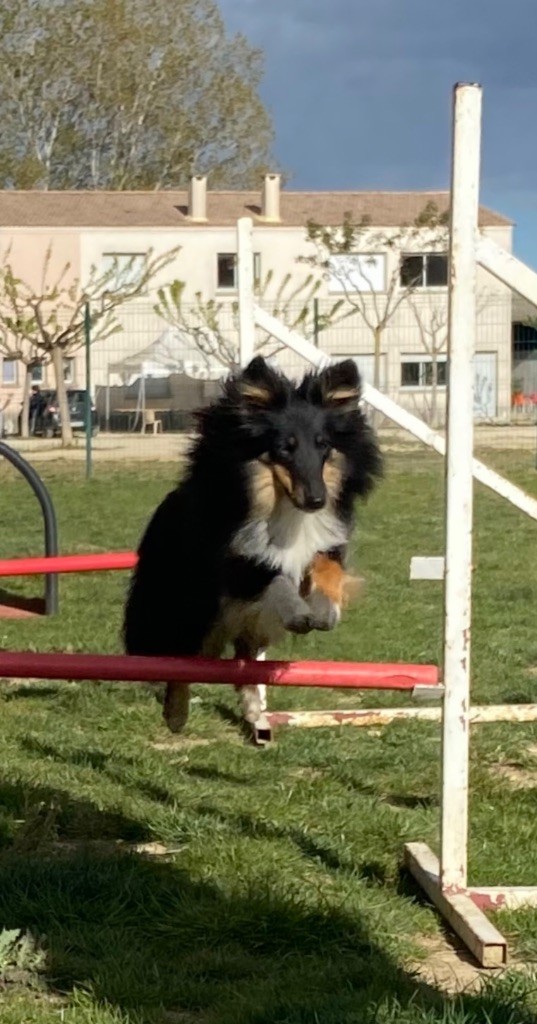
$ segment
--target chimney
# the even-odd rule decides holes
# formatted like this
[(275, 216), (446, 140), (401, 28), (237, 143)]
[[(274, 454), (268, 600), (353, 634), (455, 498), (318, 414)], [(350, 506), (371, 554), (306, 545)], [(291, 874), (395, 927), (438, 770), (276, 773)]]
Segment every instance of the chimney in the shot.
[(207, 176), (191, 176), (189, 188), (188, 207), (188, 215), (193, 221), (203, 222), (207, 222)]
[(262, 195), (262, 217), (269, 221), (276, 222), (280, 222), (280, 184), (281, 178), (280, 174), (268, 174), (264, 176)]

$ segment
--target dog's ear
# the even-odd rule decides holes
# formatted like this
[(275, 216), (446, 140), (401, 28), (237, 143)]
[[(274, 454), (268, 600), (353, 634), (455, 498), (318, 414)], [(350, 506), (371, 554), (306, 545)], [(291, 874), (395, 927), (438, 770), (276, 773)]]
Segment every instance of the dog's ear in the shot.
[(269, 408), (280, 403), (285, 400), (286, 391), (284, 379), (269, 366), (263, 357), (257, 355), (248, 365), (240, 375), (235, 378), (234, 383), (235, 388), (241, 398), (249, 404), (262, 408)]
[(320, 387), (321, 399), (323, 405), (336, 411), (346, 412), (354, 410), (361, 396), (361, 378), (356, 364), (353, 359), (348, 359), (329, 366), (319, 374), (318, 381)]

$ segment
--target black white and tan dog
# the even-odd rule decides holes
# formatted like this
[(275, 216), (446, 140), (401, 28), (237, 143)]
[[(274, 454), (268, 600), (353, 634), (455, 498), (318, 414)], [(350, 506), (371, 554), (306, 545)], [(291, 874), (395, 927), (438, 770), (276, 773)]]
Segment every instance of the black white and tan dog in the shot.
[[(381, 459), (376, 439), (359, 406), (361, 383), (355, 362), (348, 359), (307, 375), (296, 385), (257, 357), (241, 372), (225, 380), (220, 398), (198, 413), (199, 433), (180, 484), (167, 495), (155, 512), (143, 536), (125, 610), (124, 637), (127, 653), (154, 656), (223, 656), (229, 647), (237, 658), (252, 659), (286, 632), (297, 633), (333, 628), (353, 582), (344, 567), (347, 546), (353, 526), (355, 499), (368, 495), (381, 471)], [(168, 682), (164, 716), (171, 731), (180, 731), (188, 718), (189, 686)], [(241, 687), (245, 720), (255, 723), (261, 711), (258, 687)]]

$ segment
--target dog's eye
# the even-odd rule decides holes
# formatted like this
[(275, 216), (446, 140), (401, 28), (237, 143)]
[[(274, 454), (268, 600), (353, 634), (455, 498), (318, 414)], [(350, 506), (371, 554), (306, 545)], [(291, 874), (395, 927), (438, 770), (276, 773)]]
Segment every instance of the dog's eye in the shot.
[(328, 447), (328, 442), (324, 436), (318, 433), (315, 437), (315, 445), (320, 449)]
[(283, 441), (281, 446), (283, 454), (292, 454), (296, 450), (298, 442), (294, 435), (291, 435)]

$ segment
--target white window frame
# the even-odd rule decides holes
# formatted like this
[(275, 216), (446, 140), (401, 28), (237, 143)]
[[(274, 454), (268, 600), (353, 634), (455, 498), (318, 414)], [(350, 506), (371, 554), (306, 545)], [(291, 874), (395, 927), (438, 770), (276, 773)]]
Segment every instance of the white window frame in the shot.
[[(102, 271), (104, 275), (111, 274), (110, 279), (106, 287), (106, 291), (112, 292), (136, 286), (147, 263), (147, 252), (130, 252), (118, 251), (116, 252), (106, 252), (102, 254)], [(116, 271), (115, 278), (111, 273), (114, 269)], [(144, 287), (140, 294), (146, 292)]]
[[(237, 253), (226, 251), (224, 252), (217, 252), (216, 257), (216, 288), (217, 292), (221, 292), (227, 294), (238, 291), (238, 275), (237, 270), (238, 266)], [(219, 261), (220, 257), (233, 258), (234, 262), (234, 269), (233, 284), (229, 285), (223, 285), (219, 283)], [(261, 252), (253, 252), (253, 259), (254, 265), (253, 270), (254, 284), (258, 284), (261, 279)]]
[(351, 253), (331, 256), (329, 260), (328, 281), (328, 290), (330, 294), (381, 293), (386, 291), (386, 253)]
[[(447, 278), (447, 264), (448, 256), (446, 252), (442, 251), (418, 252), (402, 252), (400, 257), (399, 276), (399, 285), (401, 290), (405, 290), (413, 286), (402, 284), (401, 277), (403, 260), (406, 258), (420, 258), (422, 261), (422, 283), (415, 286), (415, 290), (429, 291), (434, 290), (447, 290), (448, 285)], [(430, 256), (435, 257), (443, 257), (446, 261), (446, 285), (429, 285), (427, 281), (427, 270), (428, 260)]]
[(74, 357), (65, 357), (63, 361), (63, 375), (64, 383), (69, 385), (74, 383), (75, 375), (74, 371), (75, 367), (75, 361)]
[(45, 367), (43, 363), (35, 363), (30, 370), (30, 379), (32, 385), (36, 384), (40, 386), (44, 384), (45, 380)]
[[(7, 387), (12, 386), (17, 386), (19, 373), (18, 372), (18, 360), (11, 358), (2, 358), (2, 384)], [(13, 368), (13, 379), (6, 379), (5, 374), (6, 365)]]
[[(424, 353), (416, 353), (401, 356), (400, 363), (401, 368), (399, 389), (405, 392), (425, 392), (433, 390), (433, 384), (425, 382), (425, 373), (424, 366), (433, 364), (433, 358), (430, 354)], [(420, 383), (415, 385), (411, 384), (404, 384), (402, 381), (402, 368), (404, 364), (418, 364), (420, 367), (419, 373), (420, 379)], [(437, 355), (434, 361), (439, 365), (442, 364), (448, 365), (447, 353), (444, 352)], [(448, 384), (438, 383), (436, 386), (438, 390), (446, 390)]]

